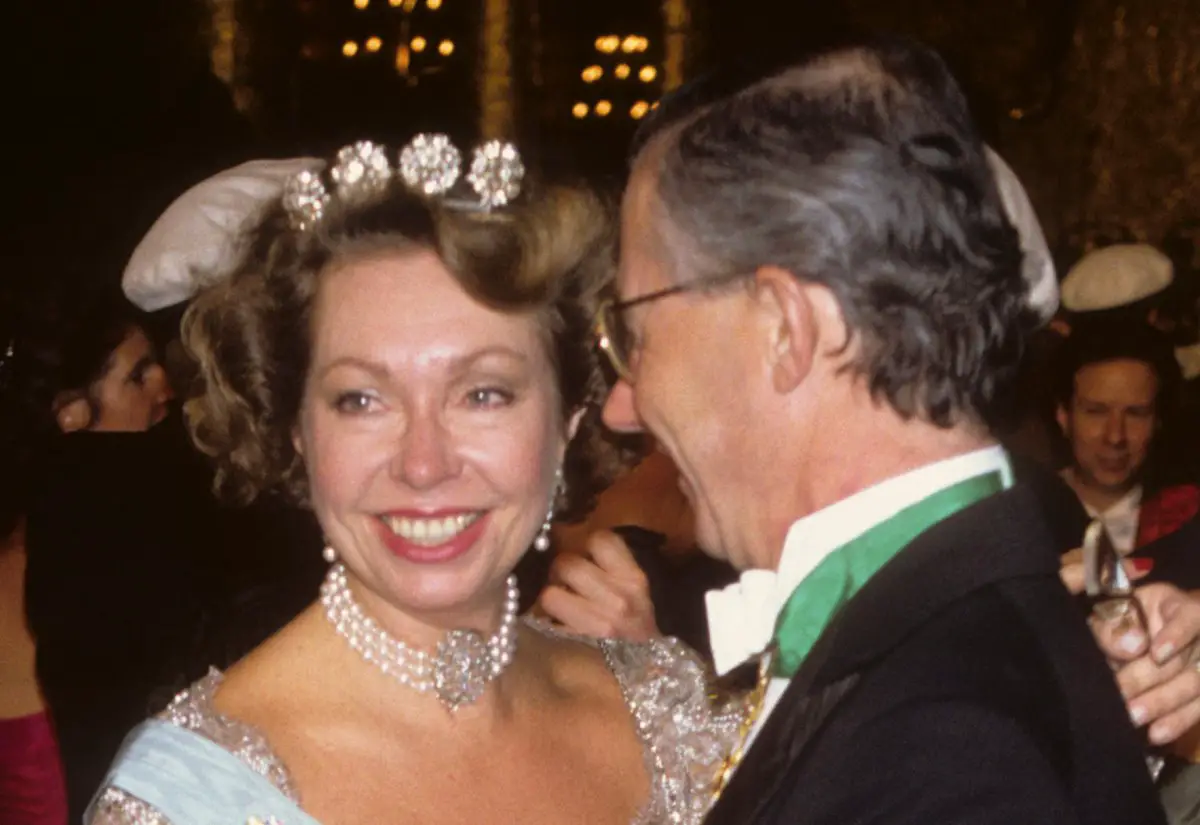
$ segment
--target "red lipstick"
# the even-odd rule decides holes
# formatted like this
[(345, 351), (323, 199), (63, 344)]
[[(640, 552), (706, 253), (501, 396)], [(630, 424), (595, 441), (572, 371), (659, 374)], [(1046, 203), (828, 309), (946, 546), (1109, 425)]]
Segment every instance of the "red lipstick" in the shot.
[(489, 511), (482, 513), (464, 529), (439, 545), (419, 544), (393, 532), (387, 520), (391, 518), (430, 519), (444, 518), (464, 514), (464, 510), (446, 510), (433, 512), (394, 511), (383, 514), (377, 521), (379, 534), (385, 546), (397, 557), (409, 562), (419, 564), (435, 564), (453, 561), (468, 552), (482, 534), (490, 515)]

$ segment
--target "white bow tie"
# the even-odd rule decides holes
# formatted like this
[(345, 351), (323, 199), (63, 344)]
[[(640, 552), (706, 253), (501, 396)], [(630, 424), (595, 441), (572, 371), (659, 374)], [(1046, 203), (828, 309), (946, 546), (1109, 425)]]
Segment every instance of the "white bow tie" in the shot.
[(771, 641), (781, 605), (778, 596), (777, 575), (774, 571), (756, 569), (743, 572), (737, 582), (722, 589), (708, 591), (705, 596), (710, 641), (715, 667), (719, 676), (726, 673), (763, 651)]

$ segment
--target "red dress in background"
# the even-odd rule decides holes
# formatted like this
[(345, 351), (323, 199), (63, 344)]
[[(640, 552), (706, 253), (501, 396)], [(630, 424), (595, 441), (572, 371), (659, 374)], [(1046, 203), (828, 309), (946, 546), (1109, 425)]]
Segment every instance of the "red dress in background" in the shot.
[(66, 794), (56, 740), (47, 713), (41, 712), (32, 715), (0, 720), (0, 822), (4, 825), (65, 825), (67, 818)]
[(34, 669), (35, 647), (27, 627), (24, 606), (24, 586), (26, 563), (23, 526), (19, 524), (17, 531), (5, 540), (0, 538), (0, 825), (65, 825), (68, 821), (66, 789), (56, 735), (38, 691)]
[(1139, 513), (1138, 526), (1135, 548), (1140, 548), (1173, 533), (1200, 513), (1200, 487), (1193, 484), (1184, 484), (1164, 488), (1142, 502)]

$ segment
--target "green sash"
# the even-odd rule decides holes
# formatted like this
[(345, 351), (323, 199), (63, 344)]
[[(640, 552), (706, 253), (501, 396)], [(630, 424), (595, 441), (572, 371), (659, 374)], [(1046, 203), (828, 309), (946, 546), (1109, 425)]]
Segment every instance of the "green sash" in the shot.
[(830, 553), (794, 590), (780, 613), (773, 640), (778, 652), (775, 658), (775, 675), (792, 677), (838, 609), (852, 598), (873, 575), (915, 538), (937, 523), (974, 503), (1002, 490), (1004, 486), (1001, 474), (996, 470), (960, 482), (938, 492), (906, 508)]

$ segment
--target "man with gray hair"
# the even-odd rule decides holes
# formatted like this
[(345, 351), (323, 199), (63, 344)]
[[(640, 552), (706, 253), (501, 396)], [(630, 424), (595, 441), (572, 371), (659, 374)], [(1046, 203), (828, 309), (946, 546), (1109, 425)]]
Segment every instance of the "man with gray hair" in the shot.
[(620, 378), (605, 405), (605, 420), (616, 431), (649, 430), (677, 465), (702, 547), (746, 571), (738, 583), (709, 596), (710, 629), (717, 669), (730, 670), (763, 651), (754, 720), (722, 775), (709, 823), (1154, 823), (1163, 821), (1138, 741), (1104, 660), (1058, 577), (1058, 555), (1033, 492), (1012, 484), (1009, 464), (989, 426), (1016, 369), (1028, 323), (1018, 237), (1008, 220), (961, 92), (938, 56), (914, 44), (866, 41), (826, 51), (692, 112), (660, 130), (639, 150), (623, 206), (618, 300), (601, 310), (603, 344)]

